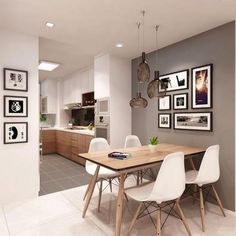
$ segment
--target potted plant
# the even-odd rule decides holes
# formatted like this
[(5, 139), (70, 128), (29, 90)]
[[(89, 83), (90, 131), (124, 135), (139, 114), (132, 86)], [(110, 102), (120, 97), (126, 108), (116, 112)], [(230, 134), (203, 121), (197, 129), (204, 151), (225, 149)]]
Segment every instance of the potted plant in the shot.
[(159, 142), (158, 137), (156, 136), (152, 136), (154, 137), (151, 137), (149, 141), (150, 143), (149, 144), (149, 148), (151, 152), (155, 152), (157, 148), (157, 146)]

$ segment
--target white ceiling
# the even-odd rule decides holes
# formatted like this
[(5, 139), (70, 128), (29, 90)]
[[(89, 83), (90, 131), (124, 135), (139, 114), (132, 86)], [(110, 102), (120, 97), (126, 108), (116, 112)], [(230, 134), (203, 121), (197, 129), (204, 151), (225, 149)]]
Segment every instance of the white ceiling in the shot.
[[(62, 64), (60, 67), (52, 72), (40, 72), (40, 79), (52, 78), (57, 79), (62, 78), (78, 69), (85, 67), (93, 63), (93, 56), (106, 52), (128, 58), (133, 58), (138, 55), (137, 44), (137, 31), (136, 22), (141, 20), (140, 10), (144, 9), (146, 11), (145, 22), (145, 51), (149, 52), (155, 50), (155, 32), (154, 27), (156, 24), (160, 25), (159, 32), (159, 47), (163, 47), (205, 31), (220, 25), (234, 20), (236, 15), (236, 0), (139, 0), (29, 0), (0, 0), (0, 28), (12, 30), (38, 36), (40, 37), (40, 60), (48, 60), (58, 62)], [(55, 23), (55, 27), (51, 29), (44, 26), (46, 21)], [(116, 48), (115, 45), (118, 41), (124, 44), (124, 48)]]

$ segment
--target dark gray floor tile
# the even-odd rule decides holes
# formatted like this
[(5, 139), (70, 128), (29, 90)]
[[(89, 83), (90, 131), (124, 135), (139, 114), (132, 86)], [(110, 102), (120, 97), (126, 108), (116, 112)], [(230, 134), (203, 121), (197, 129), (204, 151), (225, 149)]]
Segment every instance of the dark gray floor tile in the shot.
[(60, 186), (55, 182), (57, 181), (47, 181), (49, 182), (42, 183), (41, 186), (43, 190), (44, 193), (46, 194), (55, 192), (60, 191), (62, 190), (61, 186)]

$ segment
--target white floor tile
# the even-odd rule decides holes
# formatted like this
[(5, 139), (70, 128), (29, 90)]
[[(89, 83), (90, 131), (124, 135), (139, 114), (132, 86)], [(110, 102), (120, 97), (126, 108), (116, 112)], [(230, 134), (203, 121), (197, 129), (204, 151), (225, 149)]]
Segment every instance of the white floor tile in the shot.
[(37, 227), (29, 229), (18, 234), (14, 235), (15, 236), (82, 236), (89, 235), (104, 236), (108, 235), (106, 234), (99, 229), (91, 220), (87, 219), (86, 220), (82, 219), (81, 214), (77, 213), (73, 213), (73, 214), (61, 216), (54, 219), (44, 224), (38, 225)]
[(78, 211), (71, 203), (64, 198), (62, 194), (58, 193), (54, 193), (48, 195), (42, 196), (38, 198), (20, 203), (13, 204), (5, 206), (4, 209), (10, 233), (12, 235), (34, 226), (44, 223), (56, 217), (62, 216), (69, 213)]
[(3, 236), (9, 236), (8, 228), (7, 227), (5, 217), (3, 211), (3, 210), (0, 206), (0, 235)]

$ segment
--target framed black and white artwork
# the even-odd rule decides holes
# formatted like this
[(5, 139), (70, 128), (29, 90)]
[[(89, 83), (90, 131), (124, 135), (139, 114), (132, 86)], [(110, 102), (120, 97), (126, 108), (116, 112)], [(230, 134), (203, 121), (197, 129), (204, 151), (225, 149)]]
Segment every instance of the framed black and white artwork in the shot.
[(170, 129), (171, 127), (171, 114), (169, 113), (159, 113), (158, 116), (158, 128), (165, 128)]
[(15, 96), (4, 96), (4, 117), (27, 117), (28, 115), (28, 99), (27, 97)]
[(181, 94), (174, 94), (173, 97), (173, 109), (176, 110), (181, 110), (188, 109), (188, 93), (185, 93)]
[(168, 95), (162, 98), (159, 98), (158, 101), (158, 109), (159, 111), (166, 110), (170, 110), (171, 108), (171, 95)]
[[(167, 86), (166, 91), (174, 91), (179, 90), (188, 89), (189, 83), (189, 70), (187, 69), (185, 70), (179, 71), (168, 74), (162, 75), (158, 78), (161, 80), (165, 82), (166, 86)], [(164, 91), (163, 84), (160, 84), (159, 89), (158, 87), (160, 93)]]
[(192, 68), (192, 107), (193, 109), (206, 108), (212, 108), (212, 84), (213, 70), (213, 66), (212, 64), (208, 64), (203, 66)]
[(25, 92), (28, 91), (28, 72), (26, 71), (13, 69), (5, 68), (3, 69), (4, 77), (4, 90), (8, 90), (21, 91)]
[(28, 141), (28, 123), (26, 122), (5, 122), (4, 125), (4, 144), (8, 144), (23, 143), (27, 143)]
[(174, 129), (187, 130), (206, 131), (212, 131), (212, 112), (187, 112), (185, 113), (174, 113)]

